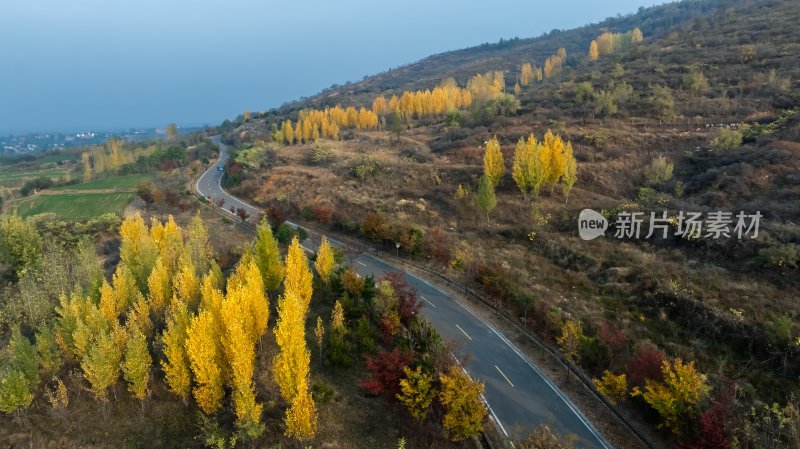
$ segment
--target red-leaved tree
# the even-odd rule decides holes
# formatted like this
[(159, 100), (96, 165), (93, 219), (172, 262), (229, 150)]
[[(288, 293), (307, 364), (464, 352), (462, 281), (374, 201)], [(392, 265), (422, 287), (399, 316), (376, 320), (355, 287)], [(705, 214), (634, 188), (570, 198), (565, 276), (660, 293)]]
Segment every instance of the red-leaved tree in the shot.
[(717, 400), (712, 407), (698, 416), (697, 429), (697, 434), (688, 442), (678, 444), (675, 449), (730, 449), (731, 447), (728, 430), (726, 425), (731, 412), (732, 399), (730, 394), (725, 394)]
[(629, 380), (633, 385), (644, 386), (647, 379), (658, 381), (663, 380), (662, 363), (666, 358), (665, 354), (650, 342), (644, 343), (638, 345), (633, 356), (627, 365), (627, 372)]
[(388, 351), (384, 350), (375, 356), (367, 358), (367, 367), (372, 373), (371, 378), (360, 381), (360, 386), (366, 389), (373, 394), (384, 394), (390, 400), (395, 400), (397, 395), (400, 391), (399, 381), (404, 375), (403, 369), (413, 360), (413, 355), (409, 352), (395, 347), (392, 351)]

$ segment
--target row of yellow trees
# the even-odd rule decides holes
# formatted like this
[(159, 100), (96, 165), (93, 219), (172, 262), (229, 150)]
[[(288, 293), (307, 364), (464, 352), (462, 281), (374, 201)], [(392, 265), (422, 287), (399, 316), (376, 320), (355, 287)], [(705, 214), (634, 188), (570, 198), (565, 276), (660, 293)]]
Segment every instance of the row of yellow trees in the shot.
[(551, 194), (555, 186), (559, 181), (563, 182), (563, 191), (566, 199), (577, 178), (577, 164), (571, 142), (562, 140), (560, 136), (554, 134), (548, 129), (542, 141), (537, 141), (532, 132), (527, 139), (520, 138), (515, 147), (512, 169), (512, 177), (515, 183), (526, 198), (530, 194), (537, 197), (542, 186), (550, 186)]
[(625, 33), (614, 33), (606, 31), (602, 33), (594, 40), (590, 43), (587, 56), (590, 61), (594, 61), (603, 56), (608, 55), (624, 47), (643, 41), (643, 35), (640, 29), (637, 27)]
[[(527, 139), (521, 137), (515, 147), (511, 176), (527, 201), (531, 193), (535, 198), (539, 193), (542, 186), (549, 187), (552, 194), (556, 185), (561, 182), (566, 201), (571, 190), (577, 180), (577, 164), (571, 143), (548, 130), (541, 141), (537, 141), (532, 132)], [(483, 175), (479, 182), (477, 193), (474, 199), (475, 206), (489, 219), (489, 215), (497, 204), (495, 189), (506, 172), (506, 165), (499, 140), (495, 137), (486, 142), (483, 161)], [(465, 201), (470, 195), (469, 190), (460, 184), (455, 194), (456, 201)]]
[(387, 100), (384, 96), (377, 97), (373, 100), (372, 109), (376, 114), (383, 116), (396, 111), (404, 118), (408, 119), (440, 116), (451, 110), (468, 108), (473, 103), (473, 93), (469, 90), (458, 87), (454, 78), (448, 78), (432, 90), (418, 90), (414, 92), (406, 91), (399, 97), (394, 95)]
[[(494, 99), (505, 92), (505, 77), (503, 71), (490, 71), (483, 74), (477, 74), (469, 79), (464, 88), (459, 87), (455, 79), (451, 77), (444, 80), (432, 90), (404, 91), (400, 96), (394, 95), (389, 98), (378, 96), (372, 102), (371, 109), (339, 106), (322, 110), (304, 110), (299, 113), (295, 124), (287, 118), (274, 132), (273, 136), (277, 142), (287, 144), (311, 142), (323, 138), (338, 140), (342, 128), (369, 130), (379, 128), (380, 118), (396, 112), (405, 120), (433, 117), (440, 117), (448, 111), (466, 109), (474, 103), (480, 103)], [(559, 48), (557, 53), (546, 58), (543, 68), (533, 66), (529, 63), (522, 64), (518, 82), (514, 90), (516, 94), (520, 91), (519, 85), (526, 86), (533, 82), (549, 78), (560, 72), (566, 60), (566, 49)]]
[(482, 74), (478, 74), (468, 80), (465, 88), (460, 88), (452, 77), (446, 79), (432, 90), (404, 91), (400, 96), (394, 95), (389, 98), (378, 96), (373, 100), (371, 109), (339, 106), (322, 110), (304, 110), (299, 113), (296, 124), (287, 118), (273, 134), (276, 141), (287, 144), (312, 142), (320, 138), (339, 140), (341, 129), (348, 128), (363, 130), (377, 129), (381, 118), (396, 111), (404, 120), (440, 117), (448, 111), (466, 109), (476, 102), (482, 102), (495, 98), (506, 90), (503, 71), (493, 71)]
[(455, 79), (451, 77), (444, 80), (432, 90), (418, 90), (414, 92), (406, 91), (399, 97), (395, 95), (387, 100), (384, 96), (376, 97), (372, 104), (373, 111), (379, 115), (385, 115), (396, 111), (405, 119), (433, 117), (441, 116), (449, 111), (469, 108), (475, 102), (483, 102), (495, 98), (505, 91), (505, 79), (502, 71), (492, 71), (484, 74), (477, 74), (468, 80), (465, 88), (459, 87)]
[(538, 81), (541, 82), (543, 78), (543, 72), (541, 67), (536, 66), (532, 67), (530, 63), (523, 63), (521, 66), (519, 82), (522, 86), (528, 86), (530, 83)]
[(519, 78), (515, 86), (514, 91), (518, 94), (521, 88), (529, 85), (535, 82), (540, 82), (544, 79), (550, 78), (560, 72), (566, 60), (566, 50), (563, 48), (559, 48), (556, 54), (550, 56), (546, 59), (543, 67), (533, 66), (529, 63), (523, 63), (520, 68)]
[(133, 151), (124, 151), (122, 148), (122, 142), (120, 138), (116, 137), (109, 140), (104, 144), (96, 147), (91, 148), (81, 154), (81, 158), (83, 170), (83, 180), (89, 180), (95, 175), (110, 171), (116, 170), (127, 164), (134, 163), (137, 156), (147, 150), (140, 150), (138, 155)]
[[(539, 142), (531, 132), (527, 139), (520, 138), (515, 147), (512, 168), (512, 177), (515, 183), (526, 198), (531, 194), (537, 197), (542, 186), (550, 187), (551, 194), (554, 188), (559, 182), (563, 182), (563, 189), (566, 197), (577, 179), (577, 164), (571, 142), (565, 141), (558, 135), (549, 130)], [(491, 182), (493, 186), (497, 186), (505, 172), (506, 168), (498, 137), (494, 137), (487, 142), (484, 154), (484, 174)]]
[(563, 48), (559, 48), (556, 54), (548, 57), (545, 61), (543, 69), (543, 74), (545, 79), (550, 78), (561, 72), (563, 65), (566, 61), (566, 50)]
[(301, 110), (296, 123), (293, 127), (292, 121), (288, 119), (282, 123), (281, 127), (274, 134), (276, 142), (290, 144), (311, 142), (323, 138), (338, 140), (342, 128), (351, 128), (364, 130), (377, 128), (379, 123), (378, 114), (363, 107), (357, 110), (353, 107), (344, 108), (337, 106), (320, 110)]

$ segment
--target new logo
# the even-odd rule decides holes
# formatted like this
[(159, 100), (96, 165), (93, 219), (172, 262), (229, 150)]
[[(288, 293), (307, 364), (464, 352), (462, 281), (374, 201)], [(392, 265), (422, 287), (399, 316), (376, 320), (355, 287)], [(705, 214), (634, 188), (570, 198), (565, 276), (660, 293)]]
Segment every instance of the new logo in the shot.
[(604, 236), (605, 232), (608, 228), (608, 221), (602, 214), (590, 209), (584, 209), (579, 213), (578, 226), (579, 234), (582, 239), (587, 241), (592, 240), (602, 235)]

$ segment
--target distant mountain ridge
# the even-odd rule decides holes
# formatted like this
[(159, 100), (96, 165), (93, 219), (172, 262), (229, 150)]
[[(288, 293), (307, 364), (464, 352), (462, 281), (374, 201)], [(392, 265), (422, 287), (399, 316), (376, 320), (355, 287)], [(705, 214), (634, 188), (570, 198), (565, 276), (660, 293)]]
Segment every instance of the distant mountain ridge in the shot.
[(287, 103), (278, 108), (265, 112), (266, 117), (273, 114), (283, 115), (308, 107), (318, 108), (332, 105), (368, 104), (375, 95), (389, 95), (407, 90), (432, 88), (443, 79), (452, 76), (461, 84), (473, 75), (491, 70), (502, 70), (507, 72), (507, 81), (513, 85), (513, 79), (508, 79), (509, 74), (517, 71), (523, 62), (533, 62), (540, 65), (560, 47), (565, 48), (568, 56), (566, 66), (575, 67), (584, 58), (590, 41), (603, 31), (624, 32), (638, 26), (647, 38), (659, 38), (667, 34), (677, 25), (684, 24), (698, 17), (722, 11), (731, 6), (742, 3), (742, 0), (687, 0), (639, 9), (636, 13), (608, 18), (600, 22), (568, 30), (555, 29), (537, 37), (504, 39), (497, 43), (487, 43), (472, 47), (435, 54), (414, 62), (367, 77), (360, 81), (330, 87), (313, 96)]

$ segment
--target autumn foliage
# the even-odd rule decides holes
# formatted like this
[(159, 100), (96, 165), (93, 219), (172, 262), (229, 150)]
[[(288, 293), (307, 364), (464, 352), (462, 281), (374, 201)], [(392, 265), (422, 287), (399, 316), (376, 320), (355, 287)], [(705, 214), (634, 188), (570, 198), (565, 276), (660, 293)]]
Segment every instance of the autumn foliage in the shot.
[[(109, 282), (100, 276), (95, 291), (84, 294), (80, 290), (61, 295), (52, 330), (46, 327), (37, 333), (36, 347), (19, 333), (13, 333), (9, 347), (12, 362), (0, 385), (0, 411), (13, 412), (29, 407), (39, 380), (39, 365), (47, 375), (58, 375), (64, 359), (79, 367), (89, 389), (100, 402), (116, 398), (115, 384), (124, 379), (131, 396), (142, 401), (143, 410), (155, 382), (162, 381), (169, 392), (190, 407), (192, 398), (201, 412), (212, 417), (229, 403), (236, 419), (237, 439), (255, 439), (264, 432), (263, 405), (259, 403), (255, 375), (259, 368), (256, 349), (267, 332), (270, 308), (262, 273), (266, 274), (273, 287), (283, 280), (284, 292), (278, 304), (279, 317), (275, 332), (280, 351), (274, 366), (274, 377), (286, 399), (285, 434), (302, 442), (314, 437), (317, 427), (317, 409), (309, 387), (309, 352), (306, 347), (304, 323), (312, 293), (312, 275), (303, 249), (295, 238), (283, 262), (268, 227), (262, 227), (253, 250), (247, 248), (227, 281), (214, 259), (203, 222), (197, 215), (185, 231), (170, 216), (165, 223), (154, 219), (149, 227), (138, 214), (125, 219), (120, 226), (120, 260)], [(53, 407), (65, 407), (69, 400), (62, 381), (49, 393)], [(332, 259), (319, 264), (320, 273), (330, 275)]]
[(367, 367), (371, 372), (371, 378), (361, 382), (361, 386), (376, 395), (383, 394), (388, 398), (394, 400), (400, 392), (400, 379), (404, 376), (404, 371), (413, 358), (411, 354), (398, 348), (395, 348), (390, 351), (383, 351), (377, 355), (367, 359)]

